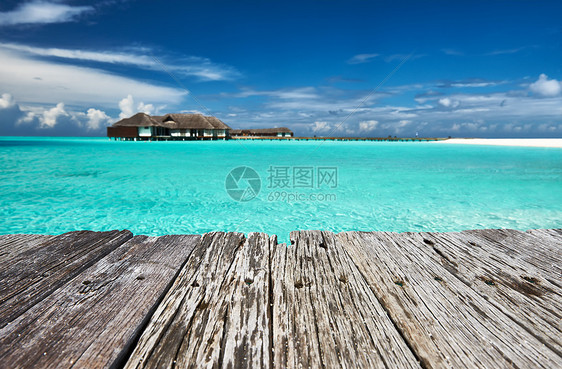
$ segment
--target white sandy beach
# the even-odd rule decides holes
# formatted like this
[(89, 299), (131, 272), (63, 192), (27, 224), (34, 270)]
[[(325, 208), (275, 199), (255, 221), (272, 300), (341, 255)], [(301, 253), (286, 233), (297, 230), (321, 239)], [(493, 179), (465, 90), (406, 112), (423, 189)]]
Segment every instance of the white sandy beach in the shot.
[(509, 138), (493, 139), (471, 138), (455, 138), (439, 141), (434, 141), (434, 143), (455, 144), (483, 145), (506, 146), (535, 147), (562, 148), (562, 138)]

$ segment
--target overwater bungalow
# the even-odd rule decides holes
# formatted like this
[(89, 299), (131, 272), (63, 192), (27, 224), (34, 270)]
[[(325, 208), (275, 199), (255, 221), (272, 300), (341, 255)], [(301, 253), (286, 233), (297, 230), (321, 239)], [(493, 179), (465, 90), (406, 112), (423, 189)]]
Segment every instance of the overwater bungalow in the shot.
[(107, 137), (123, 140), (186, 140), (203, 139), (207, 140), (218, 139), (225, 139), (229, 138), (231, 128), (219, 119), (211, 116), (204, 116), (200, 114), (168, 114), (161, 116), (153, 116), (143, 113), (137, 113), (131, 117), (120, 120), (107, 128)]
[(247, 129), (231, 130), (229, 134), (233, 137), (293, 137), (293, 132), (289, 128), (283, 127), (277, 128), (252, 129)]

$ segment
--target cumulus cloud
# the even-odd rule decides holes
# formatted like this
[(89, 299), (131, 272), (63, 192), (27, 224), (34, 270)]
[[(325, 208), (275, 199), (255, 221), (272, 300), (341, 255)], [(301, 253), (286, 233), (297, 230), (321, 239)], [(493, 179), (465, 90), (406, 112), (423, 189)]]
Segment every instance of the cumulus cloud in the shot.
[(313, 123), (312, 130), (313, 132), (322, 133), (326, 133), (330, 131), (331, 131), (332, 127), (328, 122), (322, 121), (317, 121)]
[(120, 100), (118, 105), (121, 111), (119, 117), (121, 119), (127, 118), (139, 112), (143, 112), (143, 113), (151, 115), (154, 110), (154, 104), (145, 104), (144, 102), (140, 102), (135, 108), (135, 103), (132, 95), (130, 93), (127, 97)]
[(371, 62), (373, 59), (379, 56), (379, 54), (373, 53), (369, 54), (359, 54), (354, 56), (347, 61), (348, 64), (359, 64)]
[(24, 124), (30, 124), (37, 120), (37, 116), (35, 112), (31, 111), (27, 111), (29, 112), (25, 113), (26, 114), (19, 119), (15, 121), (16, 125)]
[(54, 107), (44, 111), (42, 115), (39, 118), (41, 128), (53, 128), (57, 124), (57, 120), (59, 117), (68, 116), (68, 114), (64, 108), (64, 103), (59, 103)]
[(379, 122), (375, 120), (370, 120), (366, 121), (363, 121), (359, 123), (359, 132), (366, 133), (366, 132), (370, 132), (377, 128)]
[(529, 87), (532, 92), (541, 96), (547, 97), (551, 97), (558, 96), (562, 90), (562, 82), (552, 79), (549, 80), (547, 75), (541, 74), (536, 82), (532, 83)]
[(87, 110), (86, 115), (88, 119), (86, 123), (86, 127), (90, 130), (97, 130), (101, 127), (107, 125), (111, 119), (105, 112), (98, 109), (91, 108)]
[(331, 135), (336, 133), (339, 135), (351, 135), (356, 133), (354, 129), (350, 128), (348, 124), (340, 121), (332, 122), (332, 123), (325, 121), (315, 121), (312, 125), (308, 124), (305, 125), (306, 130), (315, 134), (326, 134)]
[(150, 115), (153, 113), (154, 109), (154, 108), (153, 104), (146, 104), (142, 102), (140, 102), (137, 107), (137, 110), (146, 114)]
[(59, 102), (55, 106), (43, 105), (24, 106), (20, 105), (12, 95), (8, 93), (2, 93), (0, 100), (0, 135), (13, 136), (26, 136), (45, 135), (68, 136), (101, 135), (103, 132), (102, 128), (108, 125), (113, 119), (100, 109), (94, 108), (89, 108), (85, 112), (68, 110), (63, 102)]
[(127, 97), (119, 101), (119, 107), (121, 111), (119, 118), (122, 119), (127, 118), (133, 115), (134, 115), (134, 101), (132, 95), (129, 94)]
[(0, 135), (8, 136), (17, 135), (21, 135), (20, 133), (16, 132), (12, 129), (17, 121), (23, 118), (25, 114), (20, 108), (12, 95), (8, 93), (2, 93), (0, 100)]
[(15, 100), (11, 94), (7, 93), (3, 93), (1, 96), (0, 101), (0, 109), (7, 109), (12, 107), (16, 105)]
[[(411, 94), (417, 90), (427, 90), (427, 85), (410, 87), (394, 86), (385, 90), (386, 95), (381, 95), (375, 99), (368, 101), (358, 109), (355, 109), (363, 91), (318, 87), (314, 92), (318, 97), (311, 99), (285, 99), (279, 98), (266, 100), (251, 111), (236, 112), (236, 116), (227, 117), (228, 111), (224, 112), (225, 123), (235, 127), (273, 126), (281, 122), (293, 130), (296, 135), (364, 135), (385, 137), (389, 135), (406, 136), (414, 136), (417, 131), (421, 137), (471, 136), (500, 137), (533, 136), (552, 137), (562, 135), (562, 93), (557, 96), (538, 99), (529, 95), (528, 91), (521, 88), (500, 92), (495, 89), (491, 92), (466, 92), (470, 90), (444, 95), (440, 92), (431, 92), (420, 95)], [(392, 102), (402, 98), (402, 105), (393, 104), (385, 105), (381, 103), (385, 97), (393, 97)], [(371, 131), (365, 131), (368, 127), (365, 122), (374, 120), (380, 123)], [(479, 84), (487, 81), (474, 79), (453, 82)], [(334, 131), (343, 118), (351, 114), (342, 127)], [(231, 95), (220, 95), (223, 98), (239, 96)], [(496, 84), (509, 85), (496, 80)]]
[(37, 24), (60, 23), (74, 21), (79, 15), (93, 10), (92, 6), (73, 6), (50, 1), (37, 0), (21, 4), (13, 10), (5, 12), (0, 12), (0, 26), (24, 24)]

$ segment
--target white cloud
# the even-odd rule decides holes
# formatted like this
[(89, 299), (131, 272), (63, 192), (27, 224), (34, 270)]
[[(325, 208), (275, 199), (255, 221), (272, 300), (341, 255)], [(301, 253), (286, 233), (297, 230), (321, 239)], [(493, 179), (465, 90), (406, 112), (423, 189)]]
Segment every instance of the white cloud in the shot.
[[(285, 89), (273, 90), (265, 90), (259, 91), (251, 89), (245, 89), (240, 92), (230, 95), (231, 96), (241, 98), (256, 96), (268, 96), (283, 99), (313, 99), (319, 97), (314, 87), (302, 87), (300, 88)], [(223, 96), (230, 96), (228, 95), (223, 93)]]
[(562, 83), (554, 79), (549, 80), (546, 74), (541, 74), (536, 82), (532, 83), (529, 87), (532, 92), (542, 96), (549, 97), (558, 96), (562, 90)]
[(8, 93), (4, 93), (1, 95), (0, 102), (0, 109), (7, 109), (15, 106), (16, 104), (14, 99), (12, 95)]
[(129, 94), (127, 97), (120, 100), (119, 104), (118, 104), (121, 111), (119, 118), (122, 119), (130, 117), (135, 114), (134, 113), (134, 101), (132, 95)]
[(108, 124), (112, 119), (104, 111), (94, 108), (89, 108), (86, 113), (74, 111), (67, 111), (64, 103), (60, 102), (53, 107), (43, 106), (20, 106), (12, 95), (8, 93), (3, 93), (0, 99), (0, 110), (3, 118), (8, 121), (3, 123), (10, 125), (15, 129), (19, 126), (28, 126), (27, 129), (31, 128), (52, 129), (59, 126), (60, 121), (64, 122), (61, 132), (70, 127), (77, 128), (85, 128), (89, 131), (95, 131)]
[(315, 121), (312, 127), (312, 131), (315, 132), (327, 132), (331, 130), (332, 129), (331, 125), (324, 121)]
[(44, 57), (53, 57), (81, 61), (90, 61), (102, 63), (131, 65), (143, 69), (148, 69), (163, 72), (169, 71), (188, 76), (193, 76), (206, 81), (210, 81), (231, 80), (237, 78), (240, 74), (237, 70), (231, 67), (214, 63), (207, 58), (193, 56), (185, 57), (174, 57), (175, 63), (167, 63), (166, 58), (161, 56), (157, 59), (151, 56), (152, 50), (144, 48), (143, 53), (98, 51), (74, 49), (43, 48), (11, 43), (0, 43), (0, 48), (11, 51), (15, 51), (22, 54)]
[(16, 125), (21, 124), (27, 124), (32, 123), (36, 118), (36, 114), (32, 111), (30, 111), (26, 113), (25, 116), (21, 117), (17, 122), (16, 120)]
[(466, 82), (454, 82), (449, 85), (452, 87), (456, 87), (460, 88), (469, 87), (486, 87), (495, 86), (499, 84), (498, 82), (488, 81), (483, 81), (479, 82), (475, 81), (471, 82), (470, 81)]
[[(361, 135), (377, 134), (385, 137), (389, 135), (412, 136), (417, 132), (422, 136), (438, 136), (445, 137), (449, 135), (497, 137), (519, 135), (562, 135), (562, 96), (557, 96), (538, 99), (531, 96), (524, 90), (520, 89), (502, 92), (478, 93), (458, 92), (445, 96), (437, 94), (425, 94), (422, 99), (417, 97), (409, 104), (405, 101), (402, 106), (377, 104), (386, 94), (367, 102), (359, 109), (355, 110), (361, 91), (354, 91), (317, 87), (314, 93), (318, 96), (313, 99), (281, 99), (277, 90), (277, 99), (269, 99), (258, 105), (260, 113), (248, 112), (239, 113), (236, 117), (229, 117), (227, 123), (233, 126), (251, 127), (284, 123), (298, 135), (330, 135), (357, 134)], [(446, 83), (480, 84), (489, 81), (474, 79)], [(380, 122), (372, 132), (364, 132), (368, 126), (364, 123), (373, 120)], [(344, 126), (334, 129), (350, 112), (354, 112)], [(405, 89), (401, 93), (399, 88), (392, 87), (397, 92), (390, 95), (399, 97), (412, 89)], [(223, 98), (240, 96), (222, 94)], [(496, 80), (496, 84), (508, 84)], [(548, 124), (539, 130), (540, 124)], [(250, 91), (241, 91), (246, 94), (250, 95)], [(428, 87), (424, 85), (420, 89)]]
[(368, 132), (372, 131), (378, 127), (379, 122), (375, 120), (371, 120), (367, 121), (363, 121), (359, 123), (359, 131), (362, 132)]
[(110, 52), (104, 52), (73, 49), (47, 48), (43, 48), (11, 43), (0, 43), (0, 48), (21, 52), (38, 56), (51, 57), (99, 62), (115, 64), (127, 64), (136, 65), (140, 67), (153, 67), (155, 64), (155, 60), (146, 55), (134, 54), (130, 53)]
[(189, 110), (181, 110), (180, 113), (191, 114), (197, 114), (204, 115), (208, 114), (208, 113), (195, 109), (191, 109)]
[(45, 110), (39, 118), (41, 128), (53, 128), (57, 123), (57, 118), (64, 116), (69, 116), (69, 114), (65, 111), (64, 107), (64, 103), (58, 103), (56, 106), (48, 110)]
[(53, 2), (37, 0), (21, 4), (15, 9), (7, 12), (0, 12), (0, 25), (36, 24), (61, 23), (75, 20), (77, 16), (86, 12), (94, 10), (91, 6), (74, 6)]
[(137, 111), (142, 112), (149, 115), (153, 114), (154, 108), (153, 104), (146, 104), (142, 102), (140, 102), (137, 107)]
[(0, 109), (0, 121), (4, 121), (2, 129), (4, 134), (33, 135), (39, 134), (58, 135), (66, 136), (71, 135), (76, 136), (81, 135), (102, 134), (101, 129), (109, 124), (113, 119), (100, 109), (92, 108), (87, 109), (86, 113), (79, 111), (69, 111), (63, 102), (57, 104), (53, 107), (45, 106), (21, 106), (10, 96), (10, 100), (13, 108), (11, 112), (6, 109)]
[(306, 123), (306, 128), (313, 132), (313, 133), (324, 134), (344, 133), (348, 135), (355, 133), (354, 130), (349, 127), (348, 124), (341, 122), (330, 123), (325, 121), (316, 121), (311, 125)]
[(21, 103), (55, 104), (61, 101), (68, 105), (113, 107), (116, 101), (129, 94), (134, 94), (139, 100), (163, 104), (170, 104), (179, 103), (187, 93), (184, 90), (158, 86), (153, 84), (119, 76), (97, 69), (60, 64), (48, 61), (40, 61), (9, 51), (0, 48), (0, 59), (2, 63), (0, 70), (0, 81), (2, 81), (2, 88), (17, 96)]
[(373, 59), (379, 56), (379, 54), (372, 53), (370, 54), (359, 54), (354, 56), (347, 61), (348, 64), (359, 64), (371, 62)]
[(107, 124), (111, 119), (105, 112), (94, 108), (87, 109), (87, 116), (88, 120), (86, 123), (86, 127), (90, 130), (96, 130), (103, 126)]
[(154, 104), (145, 104), (144, 102), (140, 102), (135, 108), (135, 104), (133, 96), (130, 94), (126, 97), (119, 101), (119, 107), (121, 111), (119, 117), (121, 119), (127, 118), (139, 112), (143, 112), (143, 113), (151, 115), (154, 110)]
[(438, 102), (441, 106), (449, 108), (455, 108), (459, 106), (460, 105), (459, 101), (453, 100), (447, 97), (446, 97), (438, 100)]

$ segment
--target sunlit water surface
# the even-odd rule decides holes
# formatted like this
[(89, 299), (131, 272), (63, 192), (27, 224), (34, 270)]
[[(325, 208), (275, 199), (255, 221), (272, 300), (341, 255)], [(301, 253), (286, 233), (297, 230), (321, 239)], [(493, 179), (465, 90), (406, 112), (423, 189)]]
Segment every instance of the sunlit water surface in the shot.
[[(562, 149), (478, 146), (420, 143), (332, 142), (219, 141), (193, 142), (116, 142), (101, 138), (19, 138), (1, 137), (0, 145), (0, 233), (30, 233), (53, 234), (82, 229), (96, 230), (129, 229), (135, 234), (157, 235), (202, 233), (212, 231), (264, 232), (278, 235), (285, 242), (291, 230), (318, 229), (338, 232), (352, 230), (401, 231), (454, 231), (483, 228), (507, 228), (520, 229), (562, 227)], [(225, 188), (225, 180), (231, 169), (246, 165), (256, 171), (261, 180), (260, 193), (250, 201), (234, 201)], [(257, 181), (251, 179), (238, 181), (239, 189), (253, 188)]]

